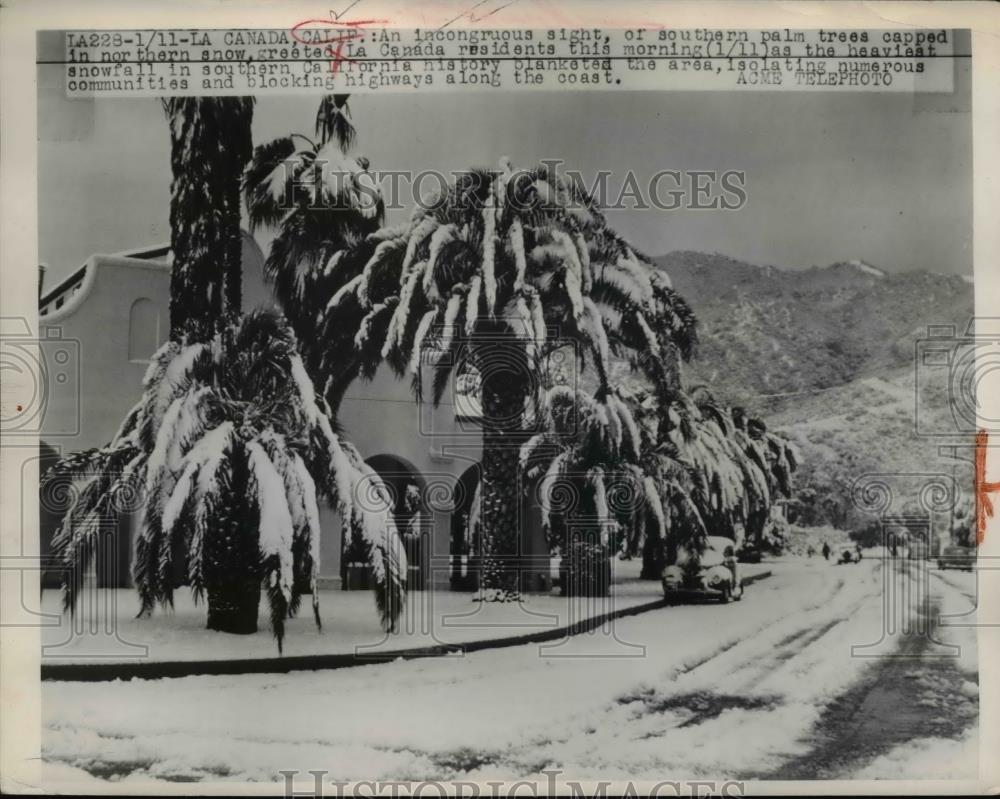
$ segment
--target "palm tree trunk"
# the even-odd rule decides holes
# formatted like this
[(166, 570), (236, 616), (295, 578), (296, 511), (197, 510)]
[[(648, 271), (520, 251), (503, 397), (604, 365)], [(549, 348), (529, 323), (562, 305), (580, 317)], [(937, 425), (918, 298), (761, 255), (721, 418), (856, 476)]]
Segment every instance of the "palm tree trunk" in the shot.
[(214, 106), (214, 98), (174, 97), (163, 102), (170, 123), (172, 180), (170, 208), (171, 250), (173, 258), (170, 287), (170, 338), (176, 342), (186, 336), (196, 340), (209, 338), (214, 330), (214, 320), (221, 319), (225, 241), (217, 220), (216, 205), (219, 180), (217, 161), (220, 138)]
[(762, 545), (764, 529), (765, 531), (769, 517), (769, 510), (766, 508), (753, 510), (749, 513), (745, 526), (745, 538), (746, 542), (758, 547)]
[[(176, 97), (163, 101), (170, 125), (172, 177), (170, 211), (172, 264), (170, 290), (170, 339), (207, 340), (226, 323), (226, 316), (240, 314), (242, 274), (240, 220), (240, 192), (243, 169), (252, 154), (252, 97)], [(230, 475), (226, 517), (204, 541), (204, 581), (208, 597), (208, 629), (244, 634), (256, 631), (260, 590), (260, 570), (255, 507), (250, 499), (249, 474), (245, 464)]]
[(663, 538), (646, 537), (642, 555), (643, 560), (639, 579), (650, 580), (660, 580), (666, 563)]
[(170, 211), (172, 265), (170, 291), (170, 336), (175, 342), (185, 336), (193, 340), (208, 339), (223, 322), (225, 312), (239, 313), (241, 288), (240, 227), (240, 188), (243, 168), (251, 155), (252, 98), (207, 97), (197, 98), (175, 97), (163, 102), (170, 124), (172, 181)]
[(234, 452), (232, 472), (228, 476), (228, 483), (224, 496), (224, 509), (219, 522), (206, 537), (203, 556), (208, 609), (207, 629), (237, 634), (251, 634), (257, 631), (261, 573), (258, 549), (259, 509), (247, 499), (254, 493), (250, 489), (250, 470), (245, 458)]
[[(235, 181), (226, 189), (222, 210), (225, 220), (225, 229), (224, 284), (224, 310), (227, 315), (236, 316), (240, 313), (242, 304), (242, 248), (240, 218), (240, 195), (239, 182)], [(238, 168), (234, 162), (238, 175)]]
[[(661, 534), (653, 519), (649, 518), (652, 514), (648, 514), (645, 523), (646, 532), (642, 549), (642, 565), (640, 573), (640, 579), (647, 580), (657, 580), (661, 579), (667, 558), (667, 543), (666, 536), (670, 534), (666, 530)], [(665, 507), (665, 511), (670, 512)]]
[(497, 601), (518, 601), (520, 588), (520, 573), (518, 558), (521, 549), (518, 492), (519, 449), (525, 438), (523, 427), (523, 412), (530, 385), (523, 350), (520, 345), (491, 342), (480, 357), (483, 427), (483, 448), (481, 502), (481, 587), (485, 598)]
[(226, 313), (235, 316), (241, 312), (242, 298), (241, 190), (243, 170), (252, 158), (253, 150), (251, 127), (253, 111), (253, 97), (237, 98), (216, 98), (222, 106), (222, 142), (226, 159), (227, 176), (222, 189), (226, 248), (224, 266), (224, 300)]
[(257, 632), (260, 595), (260, 586), (256, 579), (237, 580), (236, 579), (217, 585), (208, 591), (207, 629), (234, 634), (252, 634)]

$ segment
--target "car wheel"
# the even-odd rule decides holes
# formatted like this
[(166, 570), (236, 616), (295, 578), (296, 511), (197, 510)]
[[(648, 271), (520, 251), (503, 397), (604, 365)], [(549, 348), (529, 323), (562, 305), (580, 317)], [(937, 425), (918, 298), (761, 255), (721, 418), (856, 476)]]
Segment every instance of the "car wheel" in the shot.
[(720, 603), (724, 604), (728, 604), (732, 599), (732, 590), (730, 586), (726, 585), (721, 590)]

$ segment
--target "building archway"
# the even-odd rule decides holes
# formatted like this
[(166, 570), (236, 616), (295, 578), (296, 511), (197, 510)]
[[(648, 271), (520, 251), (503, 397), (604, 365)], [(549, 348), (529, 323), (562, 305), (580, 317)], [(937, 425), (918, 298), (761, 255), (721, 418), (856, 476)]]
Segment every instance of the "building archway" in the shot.
[(465, 470), (456, 482), (453, 492), (450, 537), (450, 585), (452, 590), (463, 591), (478, 590), (478, 564), (479, 540), (473, 524), (478, 513), (475, 504), (481, 477), (481, 466), (477, 462)]
[[(404, 544), (408, 562), (408, 590), (425, 590), (430, 574), (429, 561), (431, 549), (433, 518), (427, 505), (426, 479), (408, 459), (392, 454), (384, 453), (368, 457), (365, 462), (378, 473), (389, 492), (393, 506), (393, 514), (397, 529)], [(351, 572), (359, 567), (350, 565), (359, 563), (356, 553), (351, 553), (349, 541), (342, 561), (344, 565), (344, 585), (351, 589), (357, 582)]]

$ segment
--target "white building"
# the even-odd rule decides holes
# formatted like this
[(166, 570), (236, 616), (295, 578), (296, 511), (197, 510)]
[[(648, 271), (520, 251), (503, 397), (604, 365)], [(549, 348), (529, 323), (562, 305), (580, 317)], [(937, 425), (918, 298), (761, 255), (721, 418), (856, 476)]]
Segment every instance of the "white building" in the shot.
[[(41, 294), (39, 337), (63, 340), (80, 363), (67, 365), (77, 379), (52, 379), (42, 424), (43, 468), (57, 455), (108, 443), (140, 396), (142, 379), (152, 353), (166, 340), (169, 332), (169, 283), (168, 246), (161, 246), (111, 255), (96, 255), (62, 282)], [(468, 548), (463, 520), (470, 508), (479, 476), (481, 437), (477, 424), (456, 413), (453, 397), (448, 393), (439, 407), (415, 403), (408, 381), (399, 381), (386, 366), (371, 382), (356, 381), (344, 398), (337, 419), (342, 430), (396, 493), (399, 513), (408, 484), (420, 488), (420, 538), (410, 544), (412, 588), (466, 585), (456, 580), (462, 569), (456, 557)], [(548, 552), (537, 502), (523, 502), (522, 551), (530, 563), (524, 585), (526, 590), (547, 588)], [(98, 566), (98, 576), (103, 584), (128, 585), (136, 516), (116, 530), (109, 530), (108, 550)], [(335, 510), (322, 508), (321, 573), (325, 586), (342, 586), (347, 571), (342, 561), (342, 530)], [(244, 265), (243, 310), (275, 304), (263, 277), (264, 255), (255, 240), (244, 232), (242, 256)], [(42, 496), (42, 556), (47, 553), (64, 508), (57, 502)], [(49, 574), (47, 583), (58, 582), (58, 574)]]

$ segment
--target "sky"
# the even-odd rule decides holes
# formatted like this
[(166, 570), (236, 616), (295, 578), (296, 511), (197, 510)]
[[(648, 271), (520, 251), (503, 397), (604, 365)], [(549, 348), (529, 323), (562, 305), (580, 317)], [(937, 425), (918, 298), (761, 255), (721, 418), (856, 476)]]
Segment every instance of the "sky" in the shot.
[[(683, 249), (717, 252), (754, 263), (796, 269), (858, 258), (891, 271), (916, 270), (972, 274), (972, 115), (947, 104), (920, 103), (908, 94), (750, 93), (720, 92), (492, 92), (453, 94), (356, 94), (349, 103), (359, 137), (354, 152), (368, 156), (373, 169), (450, 171), (495, 164), (505, 155), (518, 167), (555, 157), (591, 181), (598, 170), (609, 170), (612, 199), (630, 169), (644, 184), (660, 169), (744, 171), (747, 203), (739, 210), (615, 210), (608, 213), (612, 225), (650, 256)], [(50, 287), (95, 253), (108, 253), (169, 241), (169, 136), (161, 105), (154, 99), (70, 100), (63, 95), (60, 75), (39, 75), (39, 259), (49, 267), (46, 283)], [(255, 144), (293, 131), (311, 134), (318, 96), (258, 97), (254, 121)], [(389, 224), (405, 220), (408, 210), (390, 211)]]

